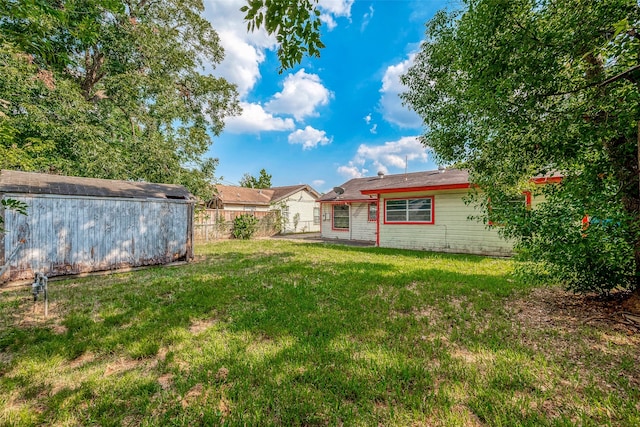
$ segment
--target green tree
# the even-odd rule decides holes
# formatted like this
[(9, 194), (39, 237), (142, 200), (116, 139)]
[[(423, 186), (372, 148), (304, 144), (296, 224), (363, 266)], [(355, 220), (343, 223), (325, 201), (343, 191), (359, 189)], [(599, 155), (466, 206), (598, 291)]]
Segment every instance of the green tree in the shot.
[(304, 56), (320, 57), (320, 49), (325, 47), (320, 38), (321, 23), (320, 18), (321, 14), (317, 7), (318, 0), (247, 0), (247, 4), (240, 9), (245, 15), (248, 31), (263, 27), (269, 35), (275, 34), (278, 45), (277, 55), (281, 65), (280, 72), (299, 64)]
[(271, 187), (271, 181), (272, 175), (267, 173), (265, 169), (261, 169), (257, 178), (247, 173), (244, 174), (240, 181), (240, 186), (250, 188), (262, 189), (266, 189)]
[(201, 14), (204, 8), (201, 0), (172, 0), (160, 2), (117, 0), (71, 0), (55, 2), (35, 2), (30, 0), (0, 1), (0, 151), (0, 167), (6, 167), (105, 178), (139, 180), (183, 184), (196, 194), (208, 196), (217, 160), (203, 157), (215, 136), (223, 130), (223, 117), (239, 112), (236, 88), (223, 79), (201, 73), (205, 63), (216, 65), (224, 56), (217, 34)]
[[(484, 221), (495, 220), (504, 235), (515, 240), (519, 255), (546, 278), (561, 281), (573, 290), (607, 292), (616, 287), (639, 289), (640, 255), (639, 127), (640, 123), (640, 8), (636, 0), (579, 1), (572, 0), (464, 0), (465, 9), (451, 13), (439, 12), (427, 25), (426, 38), (412, 68), (402, 79), (409, 89), (402, 97), (423, 119), (426, 131), (422, 138), (435, 152), (441, 162), (458, 162), (470, 168), (471, 178), (483, 191), (471, 199), (485, 208)], [(529, 212), (522, 203), (514, 203), (526, 189), (545, 196), (544, 202)], [(556, 171), (565, 175), (558, 185), (534, 186), (531, 177)], [(584, 227), (581, 221), (587, 215), (591, 218), (590, 226)]]

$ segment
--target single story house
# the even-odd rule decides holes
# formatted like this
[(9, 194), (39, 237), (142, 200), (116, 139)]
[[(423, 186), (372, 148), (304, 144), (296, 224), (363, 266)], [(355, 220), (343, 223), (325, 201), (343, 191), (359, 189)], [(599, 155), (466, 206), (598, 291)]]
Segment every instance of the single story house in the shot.
[(62, 275), (168, 263), (180, 260), (190, 260), (193, 256), (193, 223), (194, 199), (185, 186), (75, 177), (15, 171), (1, 170), (0, 175), (0, 198), (20, 200), (28, 206), (26, 216), (8, 209), (0, 211), (4, 218), (6, 232), (0, 235), (0, 266), (9, 265), (0, 280), (32, 279), (37, 271), (49, 276)]
[[(358, 178), (350, 180), (319, 198), (322, 213), (321, 232), (323, 238), (368, 241), (380, 247), (427, 250), (444, 252), (507, 256), (512, 253), (512, 244), (499, 236), (496, 228), (487, 227), (481, 222), (468, 219), (478, 213), (473, 205), (465, 204), (464, 199), (471, 186), (467, 169), (441, 169), (440, 170), (392, 175), (379, 173), (377, 177)], [(525, 201), (531, 204), (531, 197), (527, 196)]]
[(276, 209), (280, 209), (284, 222), (283, 233), (310, 232), (316, 232), (320, 231), (320, 205), (316, 200), (321, 196), (317, 191), (308, 185), (303, 184), (291, 186), (277, 187), (270, 188), (273, 192), (271, 203)]
[(260, 213), (265, 214), (272, 210), (271, 205), (271, 200), (273, 195), (273, 191), (269, 189), (256, 189), (237, 186), (232, 186), (216, 184), (214, 194), (212, 200), (208, 203), (208, 208), (217, 210), (220, 215), (225, 216), (225, 220), (231, 221), (237, 216), (246, 213), (259, 214), (256, 216), (261, 216)]
[(284, 220), (284, 227), (282, 232), (287, 233), (315, 231), (320, 231), (320, 212), (319, 203), (315, 200), (321, 195), (309, 185), (303, 184), (290, 186), (274, 187), (267, 189), (258, 189), (217, 184), (215, 188), (215, 193), (212, 200), (208, 205), (209, 209), (204, 215), (206, 220), (215, 222), (215, 218), (223, 217), (225, 221), (232, 221), (235, 217), (245, 213), (250, 213), (259, 218), (266, 216), (269, 212), (276, 210), (280, 211)]

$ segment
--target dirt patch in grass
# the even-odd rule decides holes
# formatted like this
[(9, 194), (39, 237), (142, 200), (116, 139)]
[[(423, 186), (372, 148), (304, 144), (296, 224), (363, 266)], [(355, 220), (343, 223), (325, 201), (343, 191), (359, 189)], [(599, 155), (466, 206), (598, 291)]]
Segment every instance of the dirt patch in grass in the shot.
[(158, 377), (158, 382), (163, 390), (167, 390), (170, 389), (173, 383), (173, 378), (174, 378), (173, 374), (167, 373)]
[(203, 320), (197, 320), (193, 322), (192, 323), (189, 328), (189, 331), (193, 334), (197, 334), (204, 331), (215, 324), (218, 321), (215, 319), (207, 319)]
[(198, 383), (187, 392), (183, 398), (181, 402), (182, 407), (185, 408), (199, 400), (203, 393), (204, 388), (202, 384)]
[(625, 319), (624, 314), (630, 314), (640, 316), (640, 298), (634, 295), (624, 294), (618, 294), (606, 299), (592, 295), (579, 295), (554, 287), (547, 287), (534, 289), (527, 297), (510, 302), (510, 307), (517, 321), (523, 326), (537, 330), (553, 327), (563, 332), (570, 333), (575, 332), (586, 324), (598, 324), (605, 330), (621, 332), (630, 336), (630, 343), (640, 345), (639, 329)]
[(67, 328), (61, 324), (62, 320), (60, 313), (60, 305), (56, 302), (49, 302), (47, 312), (47, 316), (44, 315), (44, 304), (41, 300), (35, 303), (28, 299), (13, 315), (11, 323), (22, 329), (28, 329), (38, 327), (47, 327), (51, 328), (53, 332), (60, 335), (67, 332)]
[(109, 364), (105, 367), (104, 376), (106, 377), (141, 367), (145, 362), (141, 360), (137, 360), (121, 358)]
[[(624, 376), (634, 388), (640, 386), (640, 378), (637, 374), (637, 368), (640, 364), (640, 331), (623, 316), (631, 306), (636, 304), (635, 298), (625, 294), (615, 295), (607, 299), (591, 295), (577, 295), (555, 287), (534, 289), (527, 297), (511, 301), (508, 307), (512, 312), (514, 322), (521, 332), (519, 338), (522, 344), (542, 353), (547, 359), (562, 362), (565, 368), (577, 374), (572, 382), (566, 377), (558, 380), (567, 395), (574, 393), (581, 394), (585, 379), (592, 377), (601, 390), (609, 392), (612, 388), (609, 376), (612, 371), (620, 371), (619, 376)], [(617, 364), (623, 359), (631, 361), (631, 367), (623, 368)], [(545, 407), (545, 412), (551, 413), (555, 412)]]
[(96, 360), (96, 356), (94, 353), (88, 352), (89, 353), (84, 353), (78, 357), (69, 362), (68, 367), (72, 370), (77, 369)]

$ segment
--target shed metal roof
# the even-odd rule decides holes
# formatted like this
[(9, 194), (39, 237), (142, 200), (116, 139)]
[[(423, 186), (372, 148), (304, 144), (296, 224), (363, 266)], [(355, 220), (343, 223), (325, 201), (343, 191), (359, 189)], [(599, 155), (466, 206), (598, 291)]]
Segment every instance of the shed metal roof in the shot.
[(98, 197), (179, 199), (188, 200), (193, 196), (184, 186), (172, 184), (163, 184), (92, 178), (77, 177), (18, 171), (2, 170), (0, 174), (0, 193), (11, 194), (39, 194)]

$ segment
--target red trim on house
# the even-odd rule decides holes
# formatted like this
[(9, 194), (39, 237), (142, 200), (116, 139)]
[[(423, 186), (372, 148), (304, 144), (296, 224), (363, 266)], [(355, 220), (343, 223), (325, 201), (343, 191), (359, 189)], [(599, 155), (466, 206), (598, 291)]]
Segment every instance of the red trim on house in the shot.
[(376, 228), (376, 247), (380, 247), (380, 196), (378, 193), (376, 202), (377, 204), (377, 209)]
[(524, 191), (523, 193), (525, 196), (525, 204), (527, 208), (527, 209), (531, 209), (532, 203), (532, 193), (529, 191)]
[(532, 178), (531, 181), (536, 184), (557, 183), (561, 182), (563, 178), (564, 177), (558, 176), (554, 176), (552, 177), (551, 177)]
[(459, 184), (452, 184), (438, 185), (426, 186), (414, 187), (398, 188), (384, 189), (366, 190), (362, 190), (361, 193), (366, 195), (373, 194), (402, 193), (400, 192), (415, 192), (434, 191), (441, 190), (464, 189), (471, 188), (471, 184), (467, 183), (461, 183)]
[[(435, 196), (421, 196), (417, 197), (397, 198), (384, 198), (385, 215), (383, 217), (383, 223), (386, 225), (433, 225), (435, 222)], [(425, 199), (430, 197), (431, 201), (431, 221), (394, 221), (388, 222), (386, 218), (386, 201), (393, 200), (402, 200), (421, 199)]]

